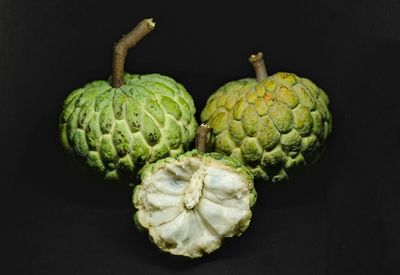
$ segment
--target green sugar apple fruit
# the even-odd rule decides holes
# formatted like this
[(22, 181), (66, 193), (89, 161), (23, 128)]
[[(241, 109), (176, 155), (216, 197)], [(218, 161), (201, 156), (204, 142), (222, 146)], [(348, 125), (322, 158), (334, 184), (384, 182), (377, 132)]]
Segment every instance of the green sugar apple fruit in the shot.
[(240, 161), (250, 168), (255, 177), (261, 177), (274, 183), (288, 178), (288, 174), (296, 167), (302, 167), (313, 163), (321, 153), (332, 127), (332, 117), (328, 108), (329, 100), (325, 92), (308, 79), (300, 77), (292, 73), (277, 73), (268, 77), (261, 53), (251, 56), (249, 60), (255, 68), (257, 79), (248, 78), (230, 82), (219, 88), (208, 100), (206, 105), (201, 114), (201, 121), (209, 125), (214, 130), (210, 142), (215, 151), (223, 153)]
[(135, 221), (139, 229), (144, 229), (148, 231), (151, 240), (162, 250), (169, 253), (193, 258), (200, 257), (205, 253), (210, 253), (219, 248), (224, 237), (240, 236), (249, 225), (252, 215), (251, 208), (256, 200), (256, 192), (253, 186), (253, 177), (249, 170), (236, 160), (218, 153), (205, 153), (195, 149), (176, 158), (169, 157), (148, 165), (141, 172), (141, 184), (135, 187), (133, 195), (133, 202), (137, 210), (135, 214)]
[(72, 92), (67, 98), (64, 103), (59, 125), (61, 141), (64, 148), (74, 156), (79, 158), (89, 166), (103, 174), (106, 179), (119, 179), (123, 177), (131, 177), (144, 165), (168, 156), (177, 156), (184, 152), (194, 139), (197, 123), (194, 117), (195, 111), (193, 100), (183, 86), (169, 77), (158, 74), (141, 75), (124, 73), (123, 68), (127, 50), (153, 29), (155, 25), (150, 18), (141, 22), (127, 35), (117, 43), (114, 50), (113, 73), (111, 81), (95, 81), (87, 84), (83, 87)]

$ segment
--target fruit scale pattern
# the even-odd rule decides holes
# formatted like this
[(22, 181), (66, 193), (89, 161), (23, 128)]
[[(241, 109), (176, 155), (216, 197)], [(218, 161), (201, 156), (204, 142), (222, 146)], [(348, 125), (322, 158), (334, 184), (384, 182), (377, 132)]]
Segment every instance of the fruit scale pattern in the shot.
[(255, 176), (276, 182), (288, 178), (288, 171), (297, 166), (304, 166), (314, 162), (320, 154), (320, 148), (324, 147), (327, 136), (331, 132), (332, 118), (328, 109), (329, 99), (325, 92), (308, 79), (299, 77), (291, 73), (277, 73), (262, 80), (261, 84), (257, 84), (256, 80), (250, 78), (229, 82), (217, 90), (208, 100), (206, 105), (201, 114), (201, 121), (211, 126), (213, 130), (211, 143), (215, 151), (224, 153), (236, 159), (249, 166)]
[(155, 74), (141, 75), (124, 73), (124, 85), (118, 88), (113, 88), (109, 81), (94, 81), (71, 93), (65, 101), (60, 119), (60, 132), (62, 144), (66, 150), (81, 159), (94, 169), (103, 173), (106, 179), (117, 180), (126, 176), (134, 175), (136, 170), (147, 164), (168, 156), (175, 157), (186, 151), (190, 142), (194, 139), (197, 123), (194, 117), (195, 107), (192, 98), (181, 84), (166, 76)]

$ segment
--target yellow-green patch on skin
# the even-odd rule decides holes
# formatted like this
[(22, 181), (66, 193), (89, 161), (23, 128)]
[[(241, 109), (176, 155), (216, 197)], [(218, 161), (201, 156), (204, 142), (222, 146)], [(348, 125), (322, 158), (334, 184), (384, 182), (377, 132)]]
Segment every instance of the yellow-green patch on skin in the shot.
[(116, 89), (116, 92), (113, 101), (113, 106), (114, 116), (116, 120), (119, 120), (124, 118), (125, 108), (126, 97), (120, 89)]
[(281, 103), (278, 102), (271, 106), (269, 110), (268, 115), (272, 120), (275, 126), (279, 132), (284, 133), (289, 132), (292, 128), (292, 120), (293, 116), (291, 110), (287, 107)]
[(130, 144), (132, 140), (132, 136), (129, 131), (129, 128), (125, 120), (117, 120), (115, 122), (113, 134), (113, 140), (114, 146), (118, 153), (118, 154), (122, 156), (127, 154), (129, 152)]
[(222, 107), (225, 106), (226, 103), (229, 96), (230, 96), (229, 93), (223, 93), (218, 99), (216, 103), (217, 108), (218, 107)]
[(92, 150), (99, 150), (100, 144), (100, 139), (102, 135), (102, 133), (100, 129), (99, 120), (99, 115), (100, 114), (96, 113), (89, 122), (86, 128), (86, 136), (89, 147)]
[[(226, 84), (211, 95), (201, 115), (202, 122), (212, 126), (213, 119), (216, 114), (222, 112), (227, 113), (223, 120), (218, 120), (225, 125), (212, 134), (210, 141), (210, 147), (214, 150), (234, 157), (250, 168), (254, 175), (274, 182), (286, 179), (294, 167), (309, 165), (317, 159), (325, 145), (332, 128), (332, 117), (328, 109), (329, 99), (325, 92), (308, 79), (299, 77), (291, 73), (278, 73), (265, 78), (260, 85), (255, 79), (233, 81)], [(273, 162), (270, 158), (272, 152), (279, 152), (283, 154), (283, 163), (274, 168), (269, 167), (264, 163)], [(233, 100), (223, 106), (216, 106), (215, 102), (223, 95), (223, 97)], [(253, 137), (257, 137), (257, 143), (249, 142)], [(266, 158), (259, 158), (260, 152)], [(225, 132), (230, 131), (228, 136)]]
[(242, 115), (244, 111), (248, 106), (248, 105), (244, 97), (243, 97), (241, 98), (240, 98), (235, 106), (234, 105), (233, 111), (233, 115), (234, 119), (239, 120), (241, 120), (242, 116)]
[(293, 91), (289, 89), (285, 86), (281, 86), (277, 92), (276, 96), (276, 100), (284, 104), (288, 107), (292, 109), (297, 106), (298, 102), (298, 101), (297, 97)]
[[(248, 136), (254, 136), (257, 134), (259, 127), (259, 117), (253, 105), (249, 105), (244, 111), (242, 117), (242, 123), (244, 131)], [(223, 123), (227, 126), (226, 120), (226, 118)], [(213, 124), (212, 123), (211, 126), (214, 130)]]
[(301, 147), (301, 144), (302, 140), (300, 135), (294, 130), (292, 130), (292, 131), (288, 133), (281, 136), (281, 139), (282, 149), (288, 153), (290, 155), (295, 154), (300, 151)]
[(164, 143), (160, 143), (158, 144), (152, 148), (151, 157), (150, 155), (149, 162), (151, 163), (163, 158), (169, 155), (169, 150), (168, 146)]
[(281, 169), (277, 174), (276, 173), (272, 179), (272, 182), (278, 182), (288, 179), (288, 176), (285, 170), (283, 169)]
[(115, 171), (117, 170), (107, 170), (105, 176), (105, 180), (114, 181), (116, 181), (120, 179), (119, 174)]
[(147, 162), (145, 161), (149, 158), (150, 154), (151, 147), (147, 144), (142, 135), (135, 135), (133, 138), (132, 146), (130, 151), (130, 155), (131, 155), (133, 161), (141, 164)]
[(301, 166), (306, 164), (304, 157), (300, 154), (298, 154), (293, 157), (295, 158), (289, 157), (287, 160), (285, 164), (285, 168), (295, 167), (297, 166)]
[(309, 135), (312, 130), (313, 121), (312, 118), (311, 114), (306, 108), (302, 106), (299, 106), (293, 110), (293, 115), (294, 127), (298, 132), (301, 136), (305, 136)]
[[(255, 90), (257, 97), (262, 98), (265, 94), (266, 93), (265, 90), (261, 84), (257, 84), (259, 85), (256, 85)], [(253, 101), (252, 103), (254, 103)]]
[(254, 90), (252, 90), (248, 92), (245, 97), (246, 97), (246, 101), (251, 104), (255, 102), (258, 97), (258, 95), (256, 91)]
[(193, 117), (192, 118), (191, 109), (189, 106), (185, 101), (183, 97), (180, 97), (176, 99), (176, 101), (181, 109), (182, 111), (182, 115), (181, 120), (183, 120), (183, 122), (189, 123)]
[(286, 155), (279, 146), (268, 152), (264, 152), (262, 158), (261, 165), (265, 167), (271, 167), (273, 168), (282, 166), (286, 161), (287, 159)]
[(220, 150), (226, 154), (227, 154), (233, 150), (236, 146), (234, 142), (232, 140), (228, 131), (224, 131), (224, 132), (217, 136), (216, 135), (215, 142), (220, 149)]
[(306, 85), (307, 90), (311, 93), (314, 98), (316, 98), (318, 97), (319, 89), (311, 80), (304, 78), (302, 78), (302, 82), (305, 87)]
[(319, 147), (319, 143), (317, 138), (315, 134), (311, 134), (311, 135), (302, 139), (302, 152), (307, 152), (311, 153), (315, 151)]
[(231, 153), (230, 156), (232, 158), (239, 161), (241, 163), (243, 163), (244, 162), (242, 157), (241, 150), (240, 148), (234, 148)]
[(269, 108), (265, 102), (265, 99), (263, 98), (257, 98), (254, 104), (256, 111), (260, 117), (266, 115), (268, 112)]
[(130, 173), (134, 171), (134, 167), (135, 168), (130, 156), (131, 155), (125, 155), (125, 156), (119, 159), (117, 163), (116, 168), (120, 171), (124, 173)]
[(102, 159), (106, 162), (114, 162), (118, 155), (116, 150), (113, 144), (111, 135), (103, 135), (101, 140), (100, 147), (100, 152)]
[(263, 79), (263, 84), (266, 91), (269, 92), (274, 92), (276, 87), (276, 83), (275, 80), (268, 78), (264, 80)]
[(92, 117), (94, 116), (95, 112), (94, 113), (93, 103), (85, 103), (81, 108), (78, 117), (78, 127), (81, 129), (86, 130), (87, 125)]
[(181, 130), (175, 119), (168, 117), (166, 119), (165, 127), (169, 129), (168, 133), (167, 131), (166, 134), (166, 140), (168, 144), (169, 148), (174, 149), (178, 148), (181, 143), (182, 135)]
[(154, 120), (158, 122), (161, 127), (164, 126), (165, 116), (164, 118), (164, 113), (160, 105), (153, 99), (147, 99), (145, 103), (145, 110), (151, 115)]
[(173, 99), (166, 97), (162, 97), (160, 102), (166, 112), (167, 113), (171, 115), (176, 119), (180, 119), (180, 118), (182, 114), (181, 110), (179, 106)]
[(301, 105), (306, 108), (310, 111), (313, 111), (315, 108), (315, 101), (311, 95), (309, 94), (304, 86), (300, 84), (298, 84), (293, 87), (294, 91), (296, 92), (299, 99)]
[(297, 82), (297, 76), (294, 75), (294, 74), (283, 72), (279, 72), (274, 75), (274, 76), (279, 79), (279, 81), (289, 86), (290, 87), (296, 84)]
[(74, 147), (77, 154), (78, 155), (83, 157), (84, 156), (89, 152), (89, 148), (87, 143), (86, 141), (85, 132), (82, 130), (80, 129), (76, 131), (73, 141), (75, 145), (75, 147)]
[(90, 151), (88, 154), (87, 162), (90, 167), (98, 171), (104, 171), (105, 168), (103, 163), (102, 161), (99, 153), (95, 151)]
[(280, 141), (280, 134), (278, 130), (275, 127), (272, 121), (268, 116), (265, 116), (261, 118), (260, 125), (260, 129), (258, 133), (257, 137), (261, 145), (264, 149), (268, 150), (275, 147)]
[(111, 105), (107, 106), (100, 112), (100, 127), (103, 134), (107, 134), (111, 132), (115, 120), (114, 115), (114, 114), (113, 110)]
[(149, 145), (153, 146), (158, 143), (161, 137), (161, 133), (159, 129), (160, 129), (156, 123), (149, 115), (145, 114), (143, 114), (143, 122), (141, 130), (146, 141)]
[(230, 126), (229, 130), (231, 134), (231, 138), (238, 144), (241, 142), (246, 135), (245, 131), (243, 129), (242, 123), (239, 121), (232, 120), (231, 124), (230, 122)]
[(226, 124), (227, 118), (227, 112), (218, 112), (213, 118), (211, 124), (211, 126), (213, 130), (216, 134), (220, 133), (226, 129), (227, 129), (227, 122)]
[(261, 146), (258, 142), (256, 138), (252, 138), (248, 137), (246, 138), (245, 138), (241, 146), (241, 150), (242, 156), (245, 161), (249, 163), (253, 163), (258, 162), (261, 160), (263, 150)]
[(127, 101), (126, 112), (125, 117), (126, 115), (126, 120), (130, 129), (131, 132), (134, 133), (140, 130), (142, 123), (142, 114), (143, 112), (141, 108), (137, 102), (133, 99), (128, 99)]
[(237, 98), (238, 95), (236, 94), (228, 94), (229, 96), (226, 101), (225, 108), (229, 111), (235, 106)]
[(324, 138), (323, 137), (323, 129), (324, 131), (323, 119), (322, 115), (318, 112), (313, 112), (311, 113), (313, 120), (313, 133), (320, 139)]

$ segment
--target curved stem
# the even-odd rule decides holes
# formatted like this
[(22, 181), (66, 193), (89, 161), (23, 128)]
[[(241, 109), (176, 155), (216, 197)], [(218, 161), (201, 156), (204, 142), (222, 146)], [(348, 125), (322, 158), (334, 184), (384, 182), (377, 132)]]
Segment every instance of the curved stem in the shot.
[(145, 19), (138, 23), (135, 28), (127, 34), (122, 37), (114, 46), (113, 60), (112, 83), (112, 87), (116, 88), (120, 87), (123, 83), (124, 73), (124, 65), (126, 56), (128, 50), (136, 45), (140, 40), (154, 29), (155, 25), (152, 19)]
[(209, 126), (205, 124), (201, 124), (198, 128), (196, 132), (195, 145), (196, 149), (197, 149), (202, 152), (207, 152), (207, 141), (208, 135), (211, 131), (212, 133), (212, 128)]
[(266, 78), (268, 77), (267, 69), (266, 68), (263, 58), (263, 53), (261, 52), (256, 53), (258, 54), (253, 54), (249, 57), (249, 61), (252, 65), (254, 69), (256, 76), (257, 81), (260, 83)]

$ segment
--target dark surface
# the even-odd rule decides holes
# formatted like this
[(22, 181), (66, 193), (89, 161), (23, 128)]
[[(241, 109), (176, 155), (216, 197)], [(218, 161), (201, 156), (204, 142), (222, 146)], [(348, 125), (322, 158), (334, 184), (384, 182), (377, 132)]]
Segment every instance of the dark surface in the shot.
[[(248, 1), (236, 6), (231, 2), (217, 5), (217, 1), (181, 4), (151, 1), (102, 4), (97, 1), (3, 1), (0, 6), (0, 123), (2, 131), (0, 144), (3, 205), (1, 233), (3, 254), (0, 269), (2, 274), (153, 274), (183, 272), (215, 274), (239, 273), (254, 274), (400, 274), (400, 186), (399, 166), (400, 130), (399, 123), (400, 1), (333, 1), (327, 2), (277, 1), (261, 4)], [(241, 238), (227, 241), (218, 251), (199, 260), (190, 261), (160, 253), (144, 234), (137, 231), (131, 218), (133, 211), (130, 201), (131, 192), (128, 188), (82, 174), (68, 164), (58, 142), (57, 123), (61, 103), (70, 91), (93, 79), (105, 79), (111, 71), (112, 44), (144, 17), (154, 17), (158, 28), (129, 54), (126, 67), (129, 72), (160, 72), (171, 76), (184, 84), (193, 96), (200, 111), (211, 92), (228, 80), (250, 76), (252, 72), (246, 56), (258, 50), (264, 51), (269, 72), (290, 71), (313, 80), (329, 93), (334, 121), (334, 131), (323, 159), (314, 167), (289, 183), (277, 185), (256, 184), (259, 196), (251, 226)]]

